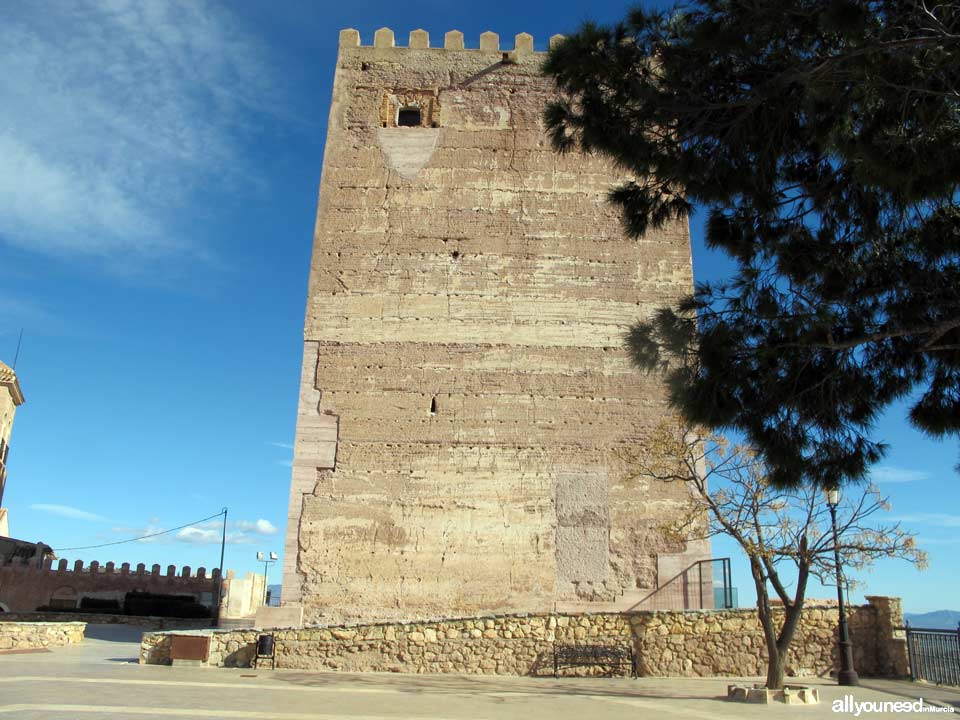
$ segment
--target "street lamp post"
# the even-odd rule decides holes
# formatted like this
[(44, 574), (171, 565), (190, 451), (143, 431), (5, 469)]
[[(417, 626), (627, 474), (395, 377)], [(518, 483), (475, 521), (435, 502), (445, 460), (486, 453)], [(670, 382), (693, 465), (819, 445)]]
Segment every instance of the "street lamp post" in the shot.
[(843, 577), (839, 547), (839, 537), (837, 527), (836, 510), (839, 503), (839, 492), (837, 488), (826, 490), (826, 500), (830, 510), (833, 533), (839, 617), (839, 631), (838, 644), (840, 667), (837, 678), (839, 686), (859, 686), (859, 679), (854, 667), (852, 648), (847, 625), (845, 603), (843, 591)]
[(269, 554), (262, 552), (257, 552), (257, 560), (264, 563), (264, 580), (263, 605), (267, 605), (268, 579), (268, 568), (269, 564), (278, 560), (278, 556), (276, 552), (269, 552)]

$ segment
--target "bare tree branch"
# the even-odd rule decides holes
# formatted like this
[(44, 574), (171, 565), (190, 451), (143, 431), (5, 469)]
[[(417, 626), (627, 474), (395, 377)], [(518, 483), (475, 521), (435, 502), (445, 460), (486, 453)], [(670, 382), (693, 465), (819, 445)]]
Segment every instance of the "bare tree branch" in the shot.
[[(641, 449), (622, 454), (633, 477), (686, 485), (690, 492), (687, 504), (672, 518), (666, 521), (663, 528), (677, 538), (709, 537), (721, 534), (731, 537), (747, 555), (758, 596), (758, 615), (764, 631), (769, 654), (768, 683), (783, 683), (783, 662), (801, 617), (809, 576), (828, 584), (835, 575), (834, 536), (825, 499), (817, 489), (806, 485), (794, 490), (779, 490), (768, 484), (766, 468), (748, 447), (730, 446), (723, 438), (687, 427), (678, 416), (661, 422)], [(849, 486), (837, 511), (837, 545), (844, 567), (860, 570), (882, 557), (902, 558), (922, 569), (927, 566), (926, 554), (917, 548), (913, 537), (898, 524), (876, 524), (871, 520), (878, 512), (889, 509), (889, 504), (871, 484), (859, 490)], [(771, 587), (784, 608), (783, 622), (777, 627), (770, 598)], [(797, 573), (793, 589), (781, 570), (785, 561)]]

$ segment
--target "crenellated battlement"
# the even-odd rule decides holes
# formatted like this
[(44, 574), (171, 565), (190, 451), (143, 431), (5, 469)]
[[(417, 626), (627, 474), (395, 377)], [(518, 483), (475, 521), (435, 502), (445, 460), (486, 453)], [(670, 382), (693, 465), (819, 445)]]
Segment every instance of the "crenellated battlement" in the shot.
[(158, 563), (148, 567), (142, 562), (133, 567), (130, 563), (69, 561), (49, 558), (38, 564), (35, 560), (24, 562), (18, 559), (8, 562), (0, 562), (0, 608), (7, 612), (32, 612), (42, 605), (76, 609), (84, 597), (122, 600), (128, 592), (137, 591), (166, 594), (193, 595), (200, 601), (209, 604), (215, 587), (221, 582), (220, 569), (214, 569), (208, 574), (207, 568), (199, 567), (195, 572), (188, 566), (168, 565), (165, 570)]
[[(457, 30), (452, 30), (444, 34), (442, 46), (431, 46), (429, 33), (421, 28), (409, 33), (407, 49), (424, 50), (428, 49), (456, 51), (500, 53), (511, 53), (515, 55), (535, 54), (533, 36), (527, 33), (515, 34), (513, 48), (501, 47), (499, 34), (487, 31), (479, 35), (479, 46), (475, 48), (466, 48), (463, 33)], [(361, 47), (384, 48), (404, 48), (397, 45), (394, 31), (386, 26), (375, 31), (372, 45), (362, 45), (359, 31), (353, 28), (340, 30), (339, 39), (339, 48), (357, 48)], [(564, 39), (563, 35), (558, 34), (550, 37), (549, 44), (551, 48)]]
[(149, 576), (190, 580), (214, 579), (220, 575), (220, 570), (215, 568), (208, 576), (206, 567), (199, 567), (194, 574), (190, 566), (184, 566), (178, 569), (176, 565), (168, 565), (164, 573), (160, 564), (155, 564), (148, 570), (144, 563), (139, 563), (132, 570), (130, 563), (123, 562), (118, 566), (113, 561), (102, 564), (98, 561), (92, 561), (85, 567), (84, 560), (76, 560), (72, 564), (66, 559), (57, 560), (55, 567), (53, 558), (46, 558), (40, 566), (30, 560), (25, 562), (15, 559), (7, 563), (0, 559), (0, 568), (8, 568), (13, 571), (23, 573), (68, 575), (74, 573), (115, 575), (119, 577), (126, 576)]

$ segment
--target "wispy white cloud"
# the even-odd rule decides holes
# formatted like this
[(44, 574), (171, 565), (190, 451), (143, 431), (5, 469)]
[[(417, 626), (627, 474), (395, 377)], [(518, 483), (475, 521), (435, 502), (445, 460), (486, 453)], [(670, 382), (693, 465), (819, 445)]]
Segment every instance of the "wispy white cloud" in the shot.
[(934, 545), (953, 545), (960, 544), (960, 537), (946, 538), (939, 538), (921, 537), (916, 540), (918, 546), (922, 548), (925, 546)]
[(929, 478), (929, 473), (922, 471), (889, 466), (879, 466), (874, 468), (870, 472), (870, 479), (874, 482), (882, 484), (903, 483), (922, 481)]
[(221, 539), (221, 534), (213, 530), (206, 530), (195, 527), (187, 527), (177, 532), (176, 539), (184, 542), (196, 544), (207, 544), (220, 543)]
[(4, 309), (4, 321), (0, 328), (0, 335), (7, 334), (17, 334), (21, 327), (29, 326), (33, 328), (37, 326), (47, 326), (56, 321), (55, 316), (49, 310), (37, 303), (5, 292), (0, 292), (0, 304)]
[(58, 504), (47, 504), (42, 503), (29, 505), (30, 509), (71, 519), (94, 522), (110, 522), (107, 518), (101, 515), (70, 506)]
[[(223, 537), (222, 530), (191, 526), (177, 531), (175, 541), (191, 544), (220, 544)], [(251, 545), (257, 540), (248, 533), (237, 531), (227, 531), (225, 541), (229, 545)]]
[[(219, 531), (194, 527), (190, 527), (180, 530), (176, 535), (176, 541), (191, 544), (220, 544), (222, 539), (222, 533)], [(226, 543), (231, 545), (238, 544), (252, 544), (254, 539), (244, 533), (232, 532), (228, 532), (225, 539)]]
[(119, 525), (111, 528), (112, 532), (124, 539), (136, 539), (137, 542), (145, 544), (152, 543), (162, 544), (171, 542), (172, 534), (159, 534), (168, 529), (161, 522), (159, 518), (151, 518), (146, 525), (136, 527)]
[(903, 514), (893, 518), (896, 521), (928, 526), (943, 527), (960, 528), (960, 515), (956, 514), (942, 513), (929, 513), (922, 512), (918, 513), (913, 513)]
[[(274, 447), (292, 451), (294, 448), (293, 444), (281, 442), (269, 442), (268, 444)], [(289, 468), (294, 464), (292, 458), (285, 458), (276, 461), (278, 465)]]
[[(29, 359), (36, 336), (53, 335), (63, 338), (81, 338), (90, 339), (98, 334), (91, 328), (88, 317), (72, 315), (69, 310), (62, 315), (42, 301), (38, 301), (6, 292), (0, 290), (0, 305), (3, 309), (3, 316), (0, 320), (0, 337), (3, 341), (3, 347), (8, 349), (12, 356), (20, 330), (24, 328), (23, 345), (23, 355)], [(0, 171), (0, 184), (2, 184), (2, 171)], [(5, 281), (0, 276), (0, 286)]]
[(23, 4), (14, 18), (7, 13), (0, 30), (0, 154), (4, 165), (0, 180), (0, 236), (9, 243), (58, 256), (84, 255), (126, 260), (182, 252), (204, 254), (205, 250), (179, 238), (173, 218), (212, 184), (221, 186), (251, 179), (239, 148), (248, 136), (263, 126), (279, 104), (264, 48), (235, 22), (228, 6), (177, 0), (144, 3), (125, 0), (82, 0), (68, 5)]
[[(220, 544), (223, 534), (222, 520), (215, 519), (191, 525), (170, 533), (143, 538), (138, 542), (165, 544), (176, 542), (191, 544)], [(226, 543), (232, 545), (250, 545), (262, 540), (262, 536), (273, 536), (279, 529), (268, 520), (260, 518), (255, 520), (243, 520), (229, 521), (227, 525)], [(113, 531), (119, 535), (136, 538), (158, 533), (166, 529), (158, 519), (152, 519), (146, 526), (137, 528), (127, 527), (114, 527)]]
[(253, 522), (243, 520), (237, 521), (236, 526), (238, 530), (245, 532), (254, 532), (263, 535), (275, 535), (279, 530), (268, 520), (260, 518)]

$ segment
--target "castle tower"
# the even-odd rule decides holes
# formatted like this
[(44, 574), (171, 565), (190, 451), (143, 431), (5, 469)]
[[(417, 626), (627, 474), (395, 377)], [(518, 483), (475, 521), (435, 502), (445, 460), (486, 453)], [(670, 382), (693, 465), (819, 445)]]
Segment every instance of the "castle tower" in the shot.
[(9, 535), (7, 512), (3, 505), (3, 497), (7, 473), (7, 462), (9, 455), (11, 434), (16, 408), (24, 403), (24, 397), (15, 371), (4, 363), (0, 361), (0, 537)]
[(623, 333), (632, 323), (693, 290), (688, 226), (680, 221), (638, 240), (627, 239), (606, 196), (618, 177), (602, 158), (553, 153), (540, 118), (552, 91), (529, 35), (520, 34), (506, 51), (492, 32), (481, 35), (479, 49), (465, 49), (463, 35), (453, 30), (436, 49), (425, 31), (411, 32), (408, 47), (396, 47), (391, 29), (377, 30), (373, 47), (361, 46), (357, 30), (342, 30), (325, 151), (310, 278), (282, 594), (284, 604), (303, 604), (305, 621), (460, 616), (488, 612), (629, 608), (648, 597), (666, 570), (709, 555), (709, 544), (670, 543), (658, 529), (666, 513), (687, 491), (628, 480), (617, 449), (634, 446), (665, 411), (663, 381), (632, 369), (623, 348)]

